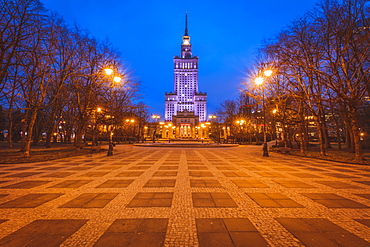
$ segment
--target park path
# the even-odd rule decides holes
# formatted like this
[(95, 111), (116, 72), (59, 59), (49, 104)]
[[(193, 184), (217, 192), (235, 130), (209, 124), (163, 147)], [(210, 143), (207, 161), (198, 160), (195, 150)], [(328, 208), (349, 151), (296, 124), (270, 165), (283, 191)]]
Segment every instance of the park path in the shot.
[(271, 153), (269, 157), (262, 157), (261, 146), (243, 146), (231, 148), (160, 148), (136, 147), (129, 145), (116, 145), (113, 156), (108, 157), (103, 153), (38, 163), (9, 165), (0, 163), (0, 246), (215, 246), (225, 247), (234, 246), (370, 246), (370, 166), (346, 164)]

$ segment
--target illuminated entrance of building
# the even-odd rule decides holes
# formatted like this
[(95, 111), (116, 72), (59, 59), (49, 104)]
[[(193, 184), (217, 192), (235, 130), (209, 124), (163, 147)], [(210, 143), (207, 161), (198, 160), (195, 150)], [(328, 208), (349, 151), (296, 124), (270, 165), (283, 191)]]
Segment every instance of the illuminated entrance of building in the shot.
[(180, 129), (179, 137), (182, 138), (191, 138), (192, 136), (192, 129), (190, 124), (181, 124)]

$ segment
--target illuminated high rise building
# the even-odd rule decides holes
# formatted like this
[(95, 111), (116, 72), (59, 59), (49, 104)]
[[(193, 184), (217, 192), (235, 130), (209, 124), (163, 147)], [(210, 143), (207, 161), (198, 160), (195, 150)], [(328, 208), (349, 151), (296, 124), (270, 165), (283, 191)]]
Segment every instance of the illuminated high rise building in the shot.
[(172, 121), (174, 117), (186, 115), (191, 115), (199, 118), (197, 122), (202, 122), (206, 121), (206, 106), (207, 94), (198, 91), (198, 56), (192, 56), (192, 46), (190, 41), (190, 37), (188, 33), (188, 24), (187, 15), (186, 13), (185, 28), (185, 32), (182, 37), (181, 52), (181, 56), (174, 56), (174, 91), (165, 94), (165, 121)]

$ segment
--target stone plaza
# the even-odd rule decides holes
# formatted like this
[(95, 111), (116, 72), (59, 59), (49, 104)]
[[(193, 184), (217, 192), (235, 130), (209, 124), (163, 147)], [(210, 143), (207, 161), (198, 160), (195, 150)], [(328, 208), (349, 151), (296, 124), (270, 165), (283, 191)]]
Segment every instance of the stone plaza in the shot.
[(262, 157), (262, 146), (245, 146), (222, 148), (173, 148), (139, 147), (128, 145), (116, 145), (113, 156), (108, 157), (103, 152), (94, 154), (38, 163), (16, 164), (0, 164), (0, 246), (215, 246), (225, 247), (234, 246), (370, 246), (370, 166), (349, 164), (272, 153), (267, 157)]

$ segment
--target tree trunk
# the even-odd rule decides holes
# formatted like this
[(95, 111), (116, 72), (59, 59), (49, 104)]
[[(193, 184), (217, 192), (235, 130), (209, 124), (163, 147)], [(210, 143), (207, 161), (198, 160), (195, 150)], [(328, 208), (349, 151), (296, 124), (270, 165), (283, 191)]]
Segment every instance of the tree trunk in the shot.
[(325, 156), (326, 156), (325, 143), (324, 135), (323, 132), (323, 128), (321, 123), (318, 123), (317, 128), (318, 128), (319, 142), (320, 151), (320, 155)]
[(352, 109), (348, 112), (350, 113), (351, 125), (351, 131), (354, 147), (355, 155), (357, 162), (362, 163), (363, 161), (363, 156), (362, 147), (360, 139), (360, 130), (358, 124), (357, 117), (357, 113), (356, 109)]
[(82, 140), (83, 133), (82, 126), (78, 126), (78, 127), (75, 134), (75, 139), (74, 141), (76, 149), (81, 149), (83, 147)]
[[(331, 148), (332, 148), (330, 143), (330, 139), (328, 130), (326, 120), (325, 122), (325, 118), (324, 121), (322, 121), (323, 125), (323, 134), (325, 142), (325, 147), (326, 149)], [(322, 117), (324, 118), (326, 117)]]
[(9, 118), (9, 124), (7, 140), (8, 142), (8, 147), (13, 147), (13, 126), (12, 113), (12, 109), (9, 109), (8, 120)]
[(27, 133), (25, 140), (25, 144), (23, 152), (24, 157), (30, 157), (31, 141), (32, 143), (33, 129), (36, 121), (37, 115), (37, 109), (33, 109), (29, 122), (27, 130), (28, 130)]
[(51, 143), (52, 133), (52, 129), (49, 129), (46, 134), (46, 140), (45, 147), (47, 148), (51, 148)]

